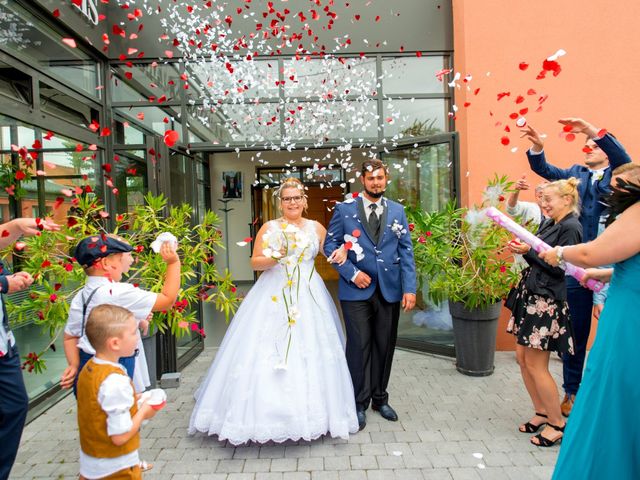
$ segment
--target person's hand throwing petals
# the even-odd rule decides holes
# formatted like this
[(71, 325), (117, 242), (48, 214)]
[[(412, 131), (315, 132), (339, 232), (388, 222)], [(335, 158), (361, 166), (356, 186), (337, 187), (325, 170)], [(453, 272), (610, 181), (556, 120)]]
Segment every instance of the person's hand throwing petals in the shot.
[(56, 224), (53, 220), (49, 219), (21, 218), (17, 218), (12, 221), (22, 235), (27, 236), (33, 236), (38, 234), (42, 231), (60, 231), (60, 226)]
[(521, 191), (524, 190), (529, 190), (530, 186), (524, 174), (520, 179), (516, 181), (514, 189)]
[(176, 252), (175, 245), (171, 242), (164, 242), (161, 247), (160, 254), (167, 265), (169, 265), (179, 261), (179, 257)]
[(22, 291), (29, 287), (34, 282), (33, 277), (29, 273), (25, 272), (17, 272), (17, 273), (10, 275), (6, 277), (8, 284), (8, 293), (14, 293)]
[(532, 152), (537, 153), (541, 152), (543, 150), (544, 142), (541, 135), (530, 125), (528, 125), (519, 131), (522, 133), (521, 138), (526, 137), (532, 144), (532, 149), (531, 147)]
[(586, 135), (590, 138), (598, 137), (598, 129), (584, 120), (580, 118), (570, 117), (566, 117), (557, 121), (563, 125), (572, 127), (569, 133), (582, 133)]

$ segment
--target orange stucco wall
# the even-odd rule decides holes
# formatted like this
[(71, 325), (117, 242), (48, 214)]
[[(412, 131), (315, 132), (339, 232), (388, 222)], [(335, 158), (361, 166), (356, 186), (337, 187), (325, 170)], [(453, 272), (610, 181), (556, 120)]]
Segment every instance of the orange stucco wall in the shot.
[[(453, 0), (454, 38), (454, 70), (461, 73), (460, 87), (455, 90), (455, 102), (458, 107), (456, 129), (460, 134), (461, 194), (464, 205), (479, 202), (486, 180), (495, 173), (506, 174), (515, 179), (525, 173), (534, 184), (539, 177), (529, 171), (525, 153), (530, 144), (519, 136), (514, 122), (508, 115), (528, 106), (527, 123), (547, 134), (545, 149), (549, 160), (556, 165), (565, 167), (582, 161), (582, 137), (570, 143), (560, 136), (561, 128), (556, 119), (568, 116), (582, 117), (597, 126), (613, 132), (626, 147), (632, 158), (640, 160), (639, 114), (640, 42), (637, 20), (640, 16), (640, 3), (636, 0), (569, 2), (546, 0), (527, 1), (523, 0)], [(544, 59), (562, 48), (568, 53), (558, 59), (563, 71), (556, 78), (549, 72), (543, 80), (536, 80)], [(504, 311), (499, 328), (498, 349), (513, 349), (513, 340), (503, 333), (506, 319)], [(540, 112), (535, 112), (540, 95), (549, 95)], [(510, 145), (502, 146), (501, 139), (506, 134), (510, 139)], [(497, 100), (499, 92), (511, 92), (510, 96)], [(514, 102), (519, 94), (526, 99), (521, 105)], [(518, 67), (522, 61), (530, 66), (524, 72)], [(473, 76), (467, 83), (461, 80), (467, 75)], [(535, 89), (536, 95), (526, 95), (529, 89)], [(531, 195), (522, 195), (525, 200), (533, 199)], [(512, 133), (503, 131), (508, 124)]]

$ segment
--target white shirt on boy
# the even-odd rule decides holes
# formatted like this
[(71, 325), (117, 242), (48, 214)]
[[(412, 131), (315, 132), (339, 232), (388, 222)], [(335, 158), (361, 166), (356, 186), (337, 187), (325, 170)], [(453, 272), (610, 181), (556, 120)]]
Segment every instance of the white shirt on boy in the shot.
[[(130, 310), (138, 322), (147, 318), (156, 302), (157, 294), (143, 290), (131, 284), (122, 282), (113, 282), (104, 277), (96, 276), (88, 276), (84, 287), (73, 299), (70, 305), (66, 327), (64, 332), (71, 336), (80, 337), (78, 341), (78, 348), (91, 355), (96, 354), (85, 334), (82, 334), (82, 314), (83, 298), (88, 299), (92, 292), (96, 290), (87, 308), (85, 323), (93, 307), (103, 304), (116, 305)], [(139, 339), (137, 347), (139, 351), (135, 361), (134, 380), (134, 385), (137, 392), (143, 392), (150, 384), (147, 364), (141, 339)]]

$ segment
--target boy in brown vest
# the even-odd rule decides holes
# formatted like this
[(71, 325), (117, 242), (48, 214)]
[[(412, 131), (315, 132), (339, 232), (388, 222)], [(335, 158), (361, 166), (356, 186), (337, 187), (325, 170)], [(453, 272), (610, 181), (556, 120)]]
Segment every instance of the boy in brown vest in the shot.
[(80, 456), (80, 479), (142, 479), (138, 452), (140, 441), (139, 429), (143, 420), (152, 418), (156, 412), (151, 405), (144, 403), (138, 408), (132, 382), (123, 366), (118, 363), (119, 358), (133, 355), (138, 342), (138, 326), (136, 320), (131, 312), (119, 306), (105, 304), (94, 307), (86, 323), (86, 334), (96, 353), (80, 372), (77, 385), (78, 419), (81, 449)]

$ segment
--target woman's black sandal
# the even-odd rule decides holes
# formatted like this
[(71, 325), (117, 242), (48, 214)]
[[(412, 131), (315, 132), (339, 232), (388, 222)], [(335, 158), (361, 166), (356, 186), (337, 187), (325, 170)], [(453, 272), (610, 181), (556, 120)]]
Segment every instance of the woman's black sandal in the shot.
[[(531, 444), (542, 447), (550, 447), (561, 441), (563, 437), (563, 435), (560, 436), (553, 441), (546, 438), (542, 436), (542, 432), (531, 439)], [(561, 427), (548, 423), (546, 425), (552, 428), (559, 432), (564, 433), (565, 427), (566, 425)], [(534, 443), (533, 438), (537, 439), (539, 443)]]
[[(543, 423), (537, 425), (530, 422), (526, 422), (520, 426), (519, 431), (523, 433), (534, 433), (538, 431), (540, 427), (541, 427), (547, 423), (545, 422), (541, 422)], [(544, 418), (547, 418), (547, 415), (536, 412), (535, 415), (536, 416)], [(522, 427), (524, 427), (524, 430), (522, 430)]]

